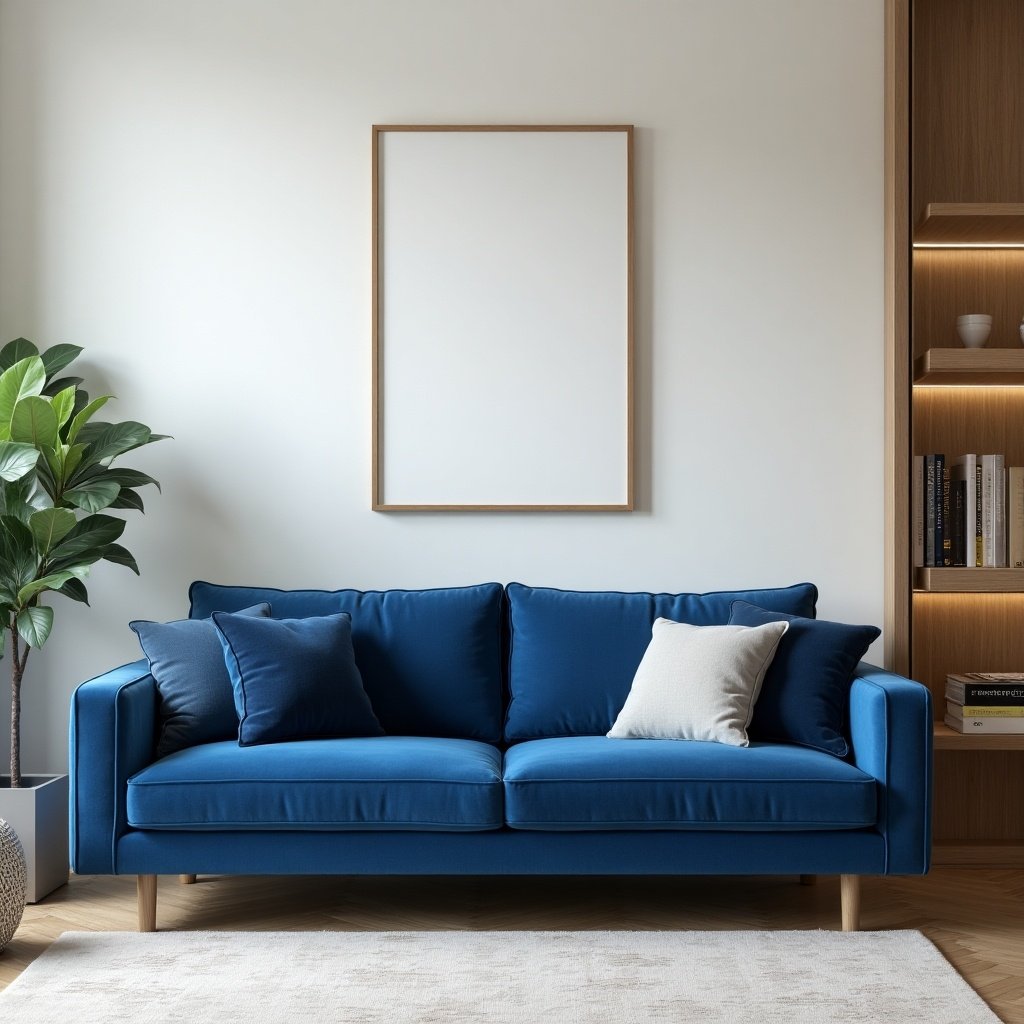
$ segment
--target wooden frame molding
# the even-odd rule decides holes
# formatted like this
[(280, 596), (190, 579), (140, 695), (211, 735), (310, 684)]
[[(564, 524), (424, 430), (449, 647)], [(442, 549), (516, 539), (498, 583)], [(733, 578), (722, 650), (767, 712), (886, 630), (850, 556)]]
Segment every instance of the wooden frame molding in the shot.
[[(633, 126), (626, 124), (467, 124), (463, 125), (413, 124), (380, 124), (372, 126), (372, 252), (372, 437), (371, 506), (374, 511), (401, 512), (413, 511), (506, 512), (610, 512), (633, 511), (635, 504), (635, 268), (635, 179), (633, 149)], [(384, 218), (382, 136), (386, 133), (619, 133), (625, 135), (625, 276), (624, 287), (625, 331), (623, 360), (625, 455), (623, 500), (575, 503), (567, 502), (482, 503), (446, 502), (416, 503), (390, 500), (385, 492), (384, 466), (385, 430), (384, 392), (384, 310), (385, 260), (382, 218)]]

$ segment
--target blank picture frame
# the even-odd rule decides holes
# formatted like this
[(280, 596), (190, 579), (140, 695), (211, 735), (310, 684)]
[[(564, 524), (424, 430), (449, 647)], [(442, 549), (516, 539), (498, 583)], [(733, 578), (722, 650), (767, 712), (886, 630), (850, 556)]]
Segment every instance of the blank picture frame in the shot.
[(372, 509), (382, 511), (631, 511), (634, 506), (633, 457), (633, 186), (632, 125), (374, 125), (372, 134), (373, 394)]

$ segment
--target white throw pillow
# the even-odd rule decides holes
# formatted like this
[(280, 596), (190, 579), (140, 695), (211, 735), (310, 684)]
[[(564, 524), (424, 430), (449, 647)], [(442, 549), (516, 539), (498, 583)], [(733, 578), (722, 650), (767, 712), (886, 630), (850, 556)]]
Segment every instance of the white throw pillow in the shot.
[(653, 625), (651, 641), (636, 672), (629, 695), (608, 736), (614, 738), (680, 739), (712, 741), (737, 746), (748, 746), (747, 730), (765, 673), (789, 624), (783, 620), (754, 627), (729, 626), (696, 626), (660, 618)]

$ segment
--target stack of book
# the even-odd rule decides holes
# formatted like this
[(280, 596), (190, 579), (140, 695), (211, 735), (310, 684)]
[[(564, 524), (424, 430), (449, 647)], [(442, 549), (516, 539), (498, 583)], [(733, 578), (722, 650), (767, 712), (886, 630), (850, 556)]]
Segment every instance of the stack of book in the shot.
[(1001, 734), (1024, 734), (1024, 673), (965, 673), (947, 675), (945, 724), (959, 733)]
[(960, 566), (1024, 568), (1024, 467), (1006, 467), (1004, 455), (964, 455), (950, 458), (941, 453), (915, 456), (912, 489), (915, 565), (930, 567)]

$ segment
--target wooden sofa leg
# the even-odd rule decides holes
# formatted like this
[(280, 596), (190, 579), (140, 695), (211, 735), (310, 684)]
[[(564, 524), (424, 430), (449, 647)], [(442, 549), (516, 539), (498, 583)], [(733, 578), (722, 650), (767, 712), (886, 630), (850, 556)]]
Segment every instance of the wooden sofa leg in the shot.
[(197, 874), (179, 874), (179, 883), (185, 885), (195, 884), (197, 879)]
[(799, 877), (800, 884), (803, 886), (813, 886), (817, 884), (817, 875), (813, 874), (801, 874)]
[(861, 879), (859, 875), (840, 875), (842, 931), (857, 931), (860, 927)]
[(143, 932), (156, 932), (157, 875), (153, 874), (145, 875), (140, 874), (137, 878), (138, 910), (138, 931)]

